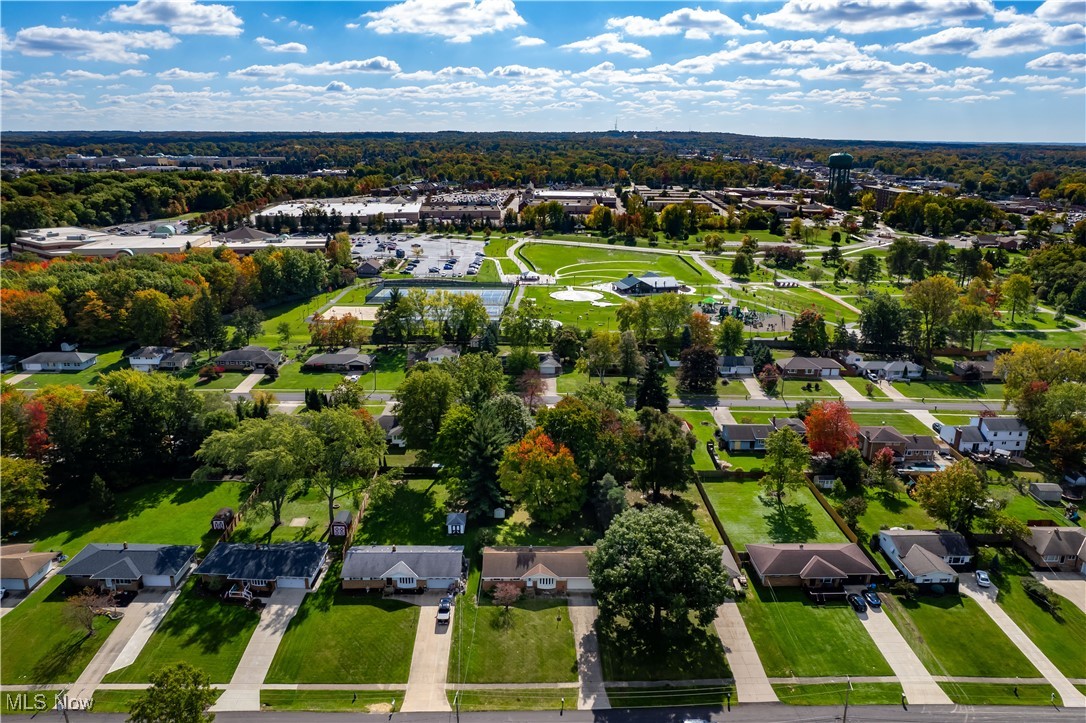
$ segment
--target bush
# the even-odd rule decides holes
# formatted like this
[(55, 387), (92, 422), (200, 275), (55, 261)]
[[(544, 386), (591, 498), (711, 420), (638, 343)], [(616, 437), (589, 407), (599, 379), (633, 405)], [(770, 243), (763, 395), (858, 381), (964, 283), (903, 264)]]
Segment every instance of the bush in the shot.
[(991, 547), (983, 546), (978, 549), (975, 558), (976, 569), (997, 573), (1001, 566), (1001, 562), (999, 554), (997, 550)]
[(207, 364), (200, 368), (198, 373), (198, 377), (203, 380), (208, 381), (216, 380), (222, 377), (225, 370), (223, 367), (212, 364)]
[(1025, 591), (1030, 598), (1049, 612), (1054, 615), (1059, 612), (1061, 605), (1061, 597), (1037, 580), (1032, 577), (1021, 577), (1021, 583)]
[(893, 593), (910, 600), (915, 599), (919, 593), (919, 589), (917, 585), (904, 578), (899, 578), (889, 587)]
[(933, 594), (937, 596), (941, 596), (941, 595), (945, 594), (945, 589), (943, 585), (939, 584), (933, 584), (930, 589)]

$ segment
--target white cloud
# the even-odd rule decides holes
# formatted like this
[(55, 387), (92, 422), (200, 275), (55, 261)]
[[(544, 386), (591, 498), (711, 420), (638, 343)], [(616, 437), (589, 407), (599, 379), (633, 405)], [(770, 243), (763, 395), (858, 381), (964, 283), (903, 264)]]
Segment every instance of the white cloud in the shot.
[(71, 28), (50, 27), (40, 25), (19, 30), (14, 37), (5, 43), (5, 50), (11, 50), (32, 57), (46, 57), (58, 54), (86, 61), (103, 61), (134, 64), (147, 59), (148, 55), (132, 51), (145, 49), (164, 50), (174, 47), (180, 40), (162, 31), (140, 32), (103, 32)]
[(277, 65), (253, 65), (233, 71), (228, 75), (233, 78), (282, 78), (295, 75), (307, 76), (330, 75), (345, 73), (398, 73), (401, 67), (394, 61), (382, 56), (377, 56), (363, 60), (350, 60), (333, 63), (324, 62), (313, 65), (306, 65), (299, 63), (289, 63)]
[(650, 68), (659, 71), (701, 74), (712, 73), (716, 68), (734, 63), (750, 64), (777, 63), (801, 66), (821, 62), (833, 62), (867, 57), (850, 41), (830, 36), (823, 41), (812, 38), (774, 42), (764, 41), (740, 45), (734, 40), (726, 42), (724, 50)]
[(366, 13), (361, 17), (370, 19), (365, 26), (379, 34), (407, 33), (437, 36), (456, 43), (470, 42), (472, 38), (525, 25), (524, 19), (517, 13), (512, 0), (406, 0), (376, 11)]
[(930, 82), (945, 76), (945, 72), (927, 63), (919, 62), (896, 65), (887, 61), (870, 58), (859, 60), (852, 60), (821, 67), (804, 68), (798, 71), (799, 76), (809, 80), (831, 80), (839, 82), (854, 80), (863, 80), (877, 87), (886, 87), (902, 81), (921, 82)]
[(788, 0), (783, 7), (774, 12), (756, 16), (751, 22), (791, 31), (823, 31), (834, 29), (847, 34), (855, 34), (944, 25), (956, 25), (964, 21), (982, 19), (995, 12), (992, 0)]
[(1033, 70), (1074, 71), (1083, 71), (1086, 67), (1086, 53), (1070, 54), (1055, 52), (1041, 56), (1026, 63), (1026, 68)]
[(91, 72), (80, 69), (66, 70), (62, 74), (66, 79), (77, 81), (99, 81), (119, 78), (119, 74), (104, 74)]
[(707, 81), (701, 85), (708, 87), (718, 87), (742, 90), (774, 90), (784, 88), (795, 88), (800, 87), (800, 83), (793, 80), (762, 78), (740, 77), (734, 80), (717, 80)]
[(175, 67), (158, 73), (157, 72), (156, 77), (163, 80), (180, 80), (195, 81), (208, 80), (217, 76), (218, 72), (201, 72), (185, 70)]
[[(278, 16), (271, 21), (278, 24), (283, 24), (290, 28), (305, 31), (310, 31), (314, 29), (313, 25), (302, 23), (296, 20), (289, 19), (284, 16)], [(268, 17), (265, 13), (263, 17)]]
[(242, 32), (243, 20), (236, 15), (232, 7), (218, 4), (206, 4), (198, 3), (193, 0), (139, 0), (133, 5), (121, 5), (109, 11), (105, 17), (115, 22), (142, 25), (160, 25), (168, 27), (172, 33), (184, 35), (216, 35), (238, 37)]
[(349, 92), (352, 87), (341, 81), (332, 81), (323, 89), (327, 92)]
[(574, 50), (584, 54), (597, 54), (601, 53), (625, 55), (637, 59), (649, 57), (651, 54), (649, 50), (637, 44), (623, 41), (620, 35), (616, 33), (606, 33), (560, 46), (561, 49)]
[(999, 78), (999, 82), (1025, 85), (1046, 84), (1058, 83), (1063, 84), (1072, 82), (1070, 78), (1051, 78), (1047, 76), (1035, 75), (1020, 75), (1016, 76)]
[(675, 85), (676, 81), (666, 74), (655, 72), (646, 72), (641, 69), (618, 70), (612, 62), (604, 62), (582, 72), (574, 74), (572, 77), (585, 81), (583, 85), (596, 86), (637, 85), (652, 84)]
[(254, 41), (269, 52), (282, 53), (298, 53), (303, 54), (308, 51), (307, 46), (301, 43), (295, 42), (290, 42), (279, 44), (269, 38), (263, 37), (258, 37)]
[(563, 78), (569, 74), (569, 71), (540, 67), (535, 68), (513, 64), (515, 65), (499, 66), (494, 68), (489, 74), (491, 77), (510, 78), (538, 79), (545, 80), (558, 80)]
[(122, 77), (144, 77), (148, 74), (144, 71), (136, 69), (129, 69), (122, 71), (119, 75)]
[(839, 88), (834, 90), (826, 89), (817, 89), (806, 91), (795, 91), (770, 95), (769, 100), (787, 101), (803, 100), (831, 104), (844, 107), (861, 108), (866, 107), (873, 103), (900, 102), (901, 97), (889, 96), (877, 92), (848, 90)]
[(1086, 0), (1047, 0), (1032, 13), (1040, 19), (1053, 22), (1081, 22), (1086, 16)]
[(631, 16), (611, 18), (607, 22), (607, 28), (620, 30), (627, 35), (638, 37), (657, 37), (683, 34), (687, 39), (705, 40), (715, 36), (732, 36), (765, 33), (764, 31), (747, 29), (732, 18), (717, 10), (703, 10), (699, 8), (684, 8), (670, 12), (657, 19), (638, 16)]
[(964, 54), (970, 57), (996, 57), (1040, 50), (1057, 45), (1081, 44), (1086, 41), (1083, 25), (1077, 24), (1056, 27), (1029, 19), (1024, 19), (1003, 27), (987, 30), (980, 28), (951, 28), (905, 43), (894, 46), (895, 50), (925, 55), (934, 54)]
[(518, 36), (513, 39), (514, 42), (517, 47), (533, 47), (546, 45), (546, 41), (541, 38), (521, 35), (523, 36)]
[(404, 80), (438, 80), (456, 78), (485, 78), (487, 73), (475, 66), (469, 67), (457, 66), (455, 67), (449, 66), (436, 71), (423, 70), (407, 73), (397, 73), (393, 78)]

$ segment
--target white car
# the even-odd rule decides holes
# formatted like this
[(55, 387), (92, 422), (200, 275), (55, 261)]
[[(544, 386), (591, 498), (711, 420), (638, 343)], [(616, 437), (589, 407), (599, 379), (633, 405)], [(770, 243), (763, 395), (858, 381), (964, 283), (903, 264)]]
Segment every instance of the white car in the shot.
[(353, 383), (354, 382), (358, 382), (360, 379), (360, 375), (356, 374), (344, 375), (344, 381)]
[(991, 586), (991, 581), (988, 572), (982, 570), (978, 570), (975, 574), (976, 581), (978, 586), (986, 588)]

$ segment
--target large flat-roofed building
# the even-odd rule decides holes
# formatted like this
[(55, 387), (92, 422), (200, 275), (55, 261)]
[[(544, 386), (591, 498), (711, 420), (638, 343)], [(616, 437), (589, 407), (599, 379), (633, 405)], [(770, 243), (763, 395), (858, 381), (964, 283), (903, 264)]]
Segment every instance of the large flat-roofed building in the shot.
[(337, 215), (346, 221), (353, 217), (362, 223), (366, 223), (380, 215), (387, 221), (397, 220), (407, 223), (418, 223), (422, 202), (401, 197), (379, 199), (369, 198), (302, 200), (279, 204), (264, 209), (255, 215), (272, 219), (280, 215), (300, 218), (304, 214), (323, 214), (328, 216)]
[(522, 205), (538, 205), (548, 202), (556, 202), (562, 205), (565, 211), (572, 215), (588, 215), (596, 205), (601, 205), (616, 210), (618, 206), (618, 199), (612, 189), (590, 188), (562, 189), (536, 189), (530, 184), (522, 196)]
[(456, 221), (466, 218), (473, 220), (488, 219), (492, 221), (500, 221), (505, 209), (516, 196), (512, 191), (496, 191), (464, 192), (437, 194), (428, 197), (421, 207), (420, 216), (428, 219)]
[(83, 228), (66, 226), (61, 227), (21, 230), (11, 244), (13, 252), (31, 252), (43, 258), (60, 258), (72, 256), (93, 256), (110, 258), (123, 255), (140, 255), (180, 253), (191, 248), (210, 246), (212, 237), (205, 235), (173, 235), (163, 234), (124, 236)]

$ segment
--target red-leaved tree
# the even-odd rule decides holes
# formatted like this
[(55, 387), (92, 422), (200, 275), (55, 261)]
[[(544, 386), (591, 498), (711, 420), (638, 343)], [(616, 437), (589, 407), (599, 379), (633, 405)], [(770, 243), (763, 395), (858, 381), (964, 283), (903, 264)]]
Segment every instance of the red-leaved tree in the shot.
[(842, 402), (820, 402), (813, 405), (805, 420), (809, 448), (813, 454), (826, 453), (835, 457), (847, 448), (856, 446), (859, 428), (852, 418), (849, 408)]

